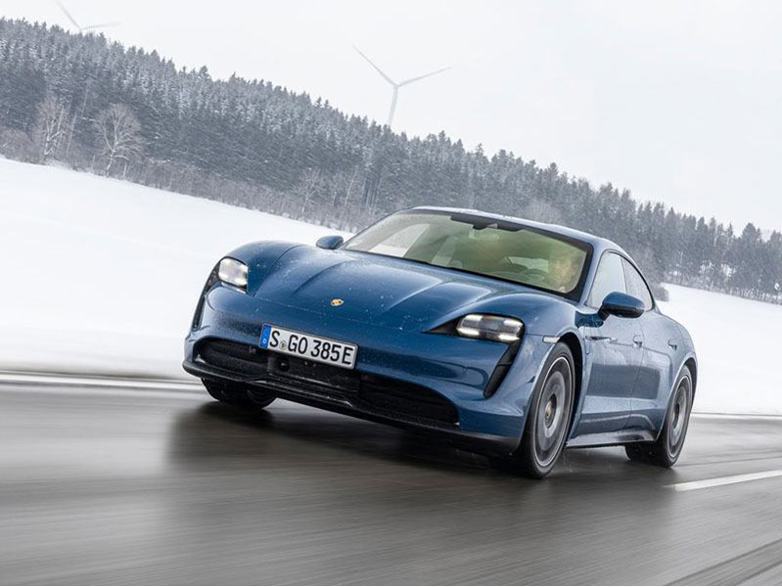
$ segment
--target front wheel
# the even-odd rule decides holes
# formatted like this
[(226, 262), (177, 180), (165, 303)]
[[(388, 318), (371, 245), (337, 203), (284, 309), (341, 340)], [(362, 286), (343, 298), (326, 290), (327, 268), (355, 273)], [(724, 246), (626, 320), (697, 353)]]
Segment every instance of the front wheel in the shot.
[(518, 448), (510, 458), (502, 461), (495, 461), (501, 468), (509, 469), (529, 477), (541, 479), (551, 472), (564, 448), (570, 426), (575, 394), (575, 382), (574, 359), (568, 346), (559, 342), (554, 348), (548, 358), (532, 397), (521, 442)]
[(202, 379), (202, 382), (207, 391), (214, 399), (245, 411), (255, 412), (263, 409), (273, 402), (277, 398), (274, 394), (267, 392), (252, 390), (248, 390), (246, 387), (239, 384), (207, 379)]
[(670, 468), (677, 462), (682, 450), (688, 426), (693, 399), (693, 390), (692, 377), (688, 368), (684, 367), (681, 373), (674, 392), (671, 403), (668, 409), (663, 427), (658, 439), (652, 443), (642, 443), (626, 445), (625, 450), (629, 459), (633, 461), (645, 462), (661, 467)]

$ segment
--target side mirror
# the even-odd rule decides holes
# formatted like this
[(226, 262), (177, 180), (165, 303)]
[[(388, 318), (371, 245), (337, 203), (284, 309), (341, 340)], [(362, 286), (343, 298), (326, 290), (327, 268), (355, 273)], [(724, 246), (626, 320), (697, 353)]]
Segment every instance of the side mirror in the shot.
[(320, 248), (328, 250), (332, 250), (337, 248), (343, 244), (344, 240), (342, 236), (334, 235), (320, 237), (316, 242), (316, 246)]
[(607, 295), (604, 300), (599, 311), (600, 316), (604, 318), (610, 315), (627, 318), (639, 318), (645, 311), (645, 307), (643, 302), (637, 298), (621, 292), (612, 292)]

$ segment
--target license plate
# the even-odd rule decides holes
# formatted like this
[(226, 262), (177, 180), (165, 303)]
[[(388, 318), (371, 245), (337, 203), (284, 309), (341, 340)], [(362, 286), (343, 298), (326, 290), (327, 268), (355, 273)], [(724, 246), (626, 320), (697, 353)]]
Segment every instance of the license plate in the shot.
[(298, 332), (287, 330), (268, 324), (264, 324), (260, 339), (260, 347), (266, 349), (344, 368), (350, 369), (354, 368), (357, 352), (357, 346), (352, 344), (342, 342)]

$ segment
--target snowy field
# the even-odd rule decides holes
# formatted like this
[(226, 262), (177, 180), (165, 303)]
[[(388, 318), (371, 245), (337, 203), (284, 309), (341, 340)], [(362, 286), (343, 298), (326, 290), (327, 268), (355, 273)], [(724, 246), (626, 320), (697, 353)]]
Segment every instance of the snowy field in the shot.
[(199, 293), (212, 267), (225, 253), (246, 242), (277, 239), (312, 243), (332, 230), (202, 199), (161, 191), (130, 183), (52, 167), (36, 166), (0, 159), (0, 259), (5, 274), (0, 291), (0, 369), (18, 369), (108, 373), (189, 378), (181, 369), (183, 342)]
[[(36, 166), (0, 159), (0, 259), (4, 273), (0, 294), (0, 368), (43, 371), (113, 373), (159, 377), (187, 377), (181, 370), (182, 344), (197, 296), (211, 267), (226, 251), (251, 240), (281, 239), (310, 243), (334, 230), (213, 202), (57, 168)], [(700, 358), (700, 376), (696, 409), (703, 412), (782, 414), (782, 370), (777, 369), (776, 333), (782, 331), (782, 307), (670, 285), (671, 301), (662, 305), (665, 311), (689, 326)]]
[(671, 301), (659, 304), (664, 312), (686, 326), (694, 341), (699, 362), (699, 377), (695, 407), (698, 411), (756, 414), (782, 414), (782, 370), (779, 363), (781, 356), (778, 344), (778, 333), (782, 331), (782, 306), (739, 298), (727, 295), (666, 284)]

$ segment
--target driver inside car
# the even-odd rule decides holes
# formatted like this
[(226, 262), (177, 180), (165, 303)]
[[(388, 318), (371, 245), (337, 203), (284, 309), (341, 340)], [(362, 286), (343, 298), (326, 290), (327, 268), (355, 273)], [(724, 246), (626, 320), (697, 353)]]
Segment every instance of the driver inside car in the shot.
[(581, 268), (581, 264), (578, 259), (564, 250), (560, 249), (554, 249), (549, 260), (549, 265), (546, 280), (549, 287), (554, 290), (565, 293), (571, 291), (575, 288)]

